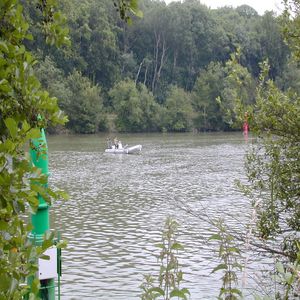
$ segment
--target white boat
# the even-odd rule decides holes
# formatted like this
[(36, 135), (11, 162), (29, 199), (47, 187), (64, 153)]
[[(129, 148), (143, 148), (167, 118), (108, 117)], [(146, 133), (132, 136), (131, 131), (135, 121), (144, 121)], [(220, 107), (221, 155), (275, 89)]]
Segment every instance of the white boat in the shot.
[(137, 145), (129, 147), (126, 145), (124, 148), (120, 142), (117, 148), (113, 144), (112, 147), (107, 149), (105, 149), (105, 153), (120, 154), (133, 154), (140, 153), (142, 149), (142, 145)]

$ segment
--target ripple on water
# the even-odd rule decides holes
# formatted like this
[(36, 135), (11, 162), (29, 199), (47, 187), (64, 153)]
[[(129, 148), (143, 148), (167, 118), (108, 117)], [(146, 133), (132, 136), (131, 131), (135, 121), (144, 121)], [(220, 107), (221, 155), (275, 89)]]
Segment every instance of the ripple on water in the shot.
[[(213, 229), (206, 219), (225, 216), (229, 224), (238, 227), (246, 221), (246, 217), (250, 209), (248, 202), (237, 190), (234, 184), (235, 179), (243, 178), (243, 159), (245, 147), (241, 140), (220, 139), (202, 140), (198, 136), (192, 138), (181, 136), (177, 139), (162, 140), (154, 137), (146, 139), (142, 155), (111, 155), (74, 149), (63, 151), (52, 150), (50, 167), (52, 175), (49, 183), (54, 186), (63, 187), (70, 195), (70, 201), (54, 204), (52, 210), (52, 222), (68, 242), (68, 247), (63, 253), (62, 299), (79, 299), (83, 298), (124, 300), (139, 299), (139, 286), (142, 282), (144, 274), (158, 274), (158, 264), (154, 255), (158, 251), (153, 245), (160, 241), (162, 227), (167, 216), (171, 215), (180, 223), (179, 240), (185, 245), (185, 252), (179, 256), (182, 263), (186, 281), (184, 285), (189, 288), (192, 295), (191, 299), (214, 299), (220, 286), (219, 276), (210, 274), (216, 262), (211, 244), (206, 243)], [(199, 217), (192, 215), (182, 208), (185, 206)], [(191, 145), (187, 150), (186, 144)]]

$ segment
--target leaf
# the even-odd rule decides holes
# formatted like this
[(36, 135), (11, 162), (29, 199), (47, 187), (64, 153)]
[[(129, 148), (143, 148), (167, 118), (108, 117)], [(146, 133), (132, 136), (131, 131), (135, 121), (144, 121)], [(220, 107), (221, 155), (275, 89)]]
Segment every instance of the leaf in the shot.
[(210, 236), (208, 240), (222, 240), (222, 237), (218, 234), (214, 234)]
[(182, 299), (186, 299), (186, 297), (185, 293), (181, 290), (176, 289), (172, 291), (171, 290), (170, 297), (170, 298), (177, 297), (181, 298)]
[(240, 249), (239, 249), (235, 247), (230, 247), (226, 250), (229, 252), (239, 253), (238, 254), (240, 253)]
[(39, 292), (40, 286), (40, 282), (36, 277), (33, 281), (31, 286), (32, 288), (33, 293), (36, 294)]
[(18, 281), (14, 278), (12, 278), (9, 290), (9, 294), (13, 294), (17, 287), (18, 283)]
[(190, 295), (190, 291), (186, 288), (184, 288), (180, 290), (182, 291), (182, 292), (186, 294)]
[(224, 270), (225, 269), (226, 270), (228, 268), (226, 264), (220, 264), (212, 270), (211, 273), (217, 272), (219, 270)]
[(293, 273), (292, 275), (289, 271), (288, 273), (285, 273), (284, 278), (285, 276), (285, 280), (288, 285), (291, 285), (293, 282), (293, 278), (294, 280)]
[(6, 54), (9, 50), (6, 43), (4, 41), (0, 41), (0, 49), (2, 52), (6, 52)]
[(44, 255), (42, 255), (38, 258), (45, 260), (50, 260), (50, 256), (48, 255), (42, 254)]
[(171, 246), (172, 251), (173, 250), (184, 250), (184, 248), (180, 243), (176, 242)]
[(231, 288), (231, 293), (235, 294), (239, 294), (237, 295), (242, 296), (242, 292), (238, 289), (234, 288), (232, 290)]
[(44, 250), (47, 249), (53, 245), (53, 241), (49, 239), (50, 240), (46, 239), (48, 240), (44, 240), (42, 245), (42, 249)]
[(276, 268), (278, 272), (282, 274), (285, 273), (283, 265), (281, 262), (277, 262), (276, 264)]
[(4, 122), (10, 133), (11, 137), (15, 138), (17, 134), (18, 129), (17, 126), (16, 122), (15, 120), (11, 118), (6, 118)]
[(61, 241), (57, 243), (56, 246), (58, 249), (62, 249), (67, 247), (67, 242), (65, 241)]
[(164, 291), (159, 287), (152, 287), (154, 288), (150, 288), (149, 291), (150, 293), (155, 292), (156, 292), (163, 296), (165, 295)]
[(4, 291), (8, 290), (11, 284), (10, 278), (5, 274), (4, 273), (1, 277), (0, 284), (0, 295), (2, 291)]
[(41, 134), (40, 129), (38, 128), (34, 128), (30, 129), (26, 135), (27, 140), (28, 139), (31, 139), (40, 138)]
[(8, 227), (8, 222), (1, 220), (0, 221), (0, 231), (3, 231), (7, 229)]

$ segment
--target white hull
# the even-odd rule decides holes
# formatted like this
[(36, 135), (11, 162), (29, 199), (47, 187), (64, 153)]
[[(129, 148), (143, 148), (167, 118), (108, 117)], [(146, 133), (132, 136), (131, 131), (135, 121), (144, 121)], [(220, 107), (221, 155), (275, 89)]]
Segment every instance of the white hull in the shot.
[(131, 154), (140, 153), (142, 149), (142, 145), (135, 145), (135, 146), (123, 148), (117, 148), (107, 149), (106, 148), (105, 153), (120, 154)]

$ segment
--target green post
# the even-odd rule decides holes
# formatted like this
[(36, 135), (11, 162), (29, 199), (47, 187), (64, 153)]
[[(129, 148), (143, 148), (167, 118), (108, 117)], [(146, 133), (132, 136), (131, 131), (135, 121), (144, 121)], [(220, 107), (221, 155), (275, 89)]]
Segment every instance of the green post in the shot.
[[(38, 246), (42, 245), (44, 238), (45, 233), (50, 230), (49, 213), (49, 204), (45, 201), (41, 195), (38, 195), (39, 204), (36, 213), (31, 215), (31, 219), (33, 228), (29, 236), (29, 238), (34, 245)], [(48, 178), (49, 174), (48, 169), (48, 149), (44, 129), (41, 129), (41, 135), (39, 138), (33, 139), (30, 151), (31, 158), (32, 162), (37, 168), (41, 169), (42, 174), (45, 174)], [(41, 287), (40, 291), (40, 295), (41, 299), (46, 300), (55, 300), (55, 280), (53, 274), (48, 274), (47, 266), (42, 266), (39, 260), (39, 270), (37, 275), (40, 280)], [(58, 263), (55, 261), (53, 262), (50, 255), (50, 259), (49, 263), (52, 265)], [(47, 178), (47, 182), (43, 185), (47, 187), (48, 183), (48, 179)], [(54, 253), (54, 260), (55, 258), (55, 251), (50, 253)]]

